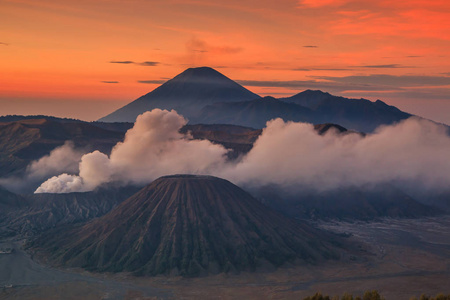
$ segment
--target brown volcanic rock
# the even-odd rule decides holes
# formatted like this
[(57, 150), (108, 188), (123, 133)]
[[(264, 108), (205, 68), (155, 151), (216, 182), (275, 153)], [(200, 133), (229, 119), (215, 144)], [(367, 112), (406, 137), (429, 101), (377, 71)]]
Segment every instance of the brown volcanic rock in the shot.
[(248, 153), (252, 148), (254, 143), (261, 133), (262, 129), (254, 129), (252, 128), (234, 125), (214, 124), (199, 124), (195, 125), (185, 125), (179, 132), (184, 134), (189, 133), (193, 139), (204, 140), (208, 140), (213, 143), (223, 145), (225, 148), (233, 150), (228, 153), (228, 157), (231, 159), (237, 159), (240, 155)]
[(132, 272), (139, 275), (178, 274), (184, 276), (193, 276), (232, 271), (253, 271), (262, 267), (279, 266), (287, 262), (304, 262), (313, 263), (325, 259), (338, 257), (338, 252), (330, 239), (335, 238), (306, 224), (296, 222), (266, 207), (240, 188), (225, 180), (208, 176), (176, 175), (159, 178), (124, 202), (108, 214), (83, 226), (50, 234), (35, 241), (32, 246), (43, 249), (54, 262), (76, 267), (82, 267), (93, 271)]

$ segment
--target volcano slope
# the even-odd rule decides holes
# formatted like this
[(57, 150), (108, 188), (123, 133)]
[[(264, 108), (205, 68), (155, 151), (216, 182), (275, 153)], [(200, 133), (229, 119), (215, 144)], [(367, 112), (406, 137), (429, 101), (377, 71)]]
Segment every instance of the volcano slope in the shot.
[(199, 67), (197, 68), (189, 68), (184, 71), (147, 94), (131, 102), (123, 107), (100, 119), (99, 122), (134, 122), (138, 115), (155, 108), (166, 109), (170, 110), (174, 109), (188, 119), (195, 118), (204, 106), (220, 102), (232, 102), (259, 99), (259, 95), (253, 93), (242, 86), (214, 69), (207, 67)]
[(316, 263), (325, 259), (339, 259), (341, 252), (340, 244), (335, 236), (290, 219), (266, 207), (240, 188), (225, 180), (209, 176), (176, 175), (159, 178), (125, 201), (106, 215), (82, 226), (50, 232), (31, 242), (31, 248), (42, 254), (58, 265), (84, 268), (92, 271), (123, 272), (131, 272), (136, 275), (152, 276), (159, 274), (189, 276), (200, 276), (225, 272), (268, 270), (286, 263)]

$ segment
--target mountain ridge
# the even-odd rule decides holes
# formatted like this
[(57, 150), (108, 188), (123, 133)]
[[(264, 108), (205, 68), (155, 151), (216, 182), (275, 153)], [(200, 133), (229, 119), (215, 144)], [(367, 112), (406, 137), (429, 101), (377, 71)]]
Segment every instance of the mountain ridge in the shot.
[(239, 125), (257, 128), (263, 128), (267, 121), (276, 118), (281, 118), (286, 121), (303, 122), (317, 124), (330, 123), (337, 124), (351, 130), (367, 133), (372, 132), (381, 125), (389, 125), (405, 119), (413, 115), (401, 111), (397, 108), (386, 104), (380, 100), (373, 102), (366, 99), (351, 99), (334, 95), (318, 90), (306, 90), (290, 97), (277, 99), (272, 97), (261, 98), (262, 101), (255, 100), (243, 101), (231, 103), (216, 103), (205, 106), (196, 122), (210, 124), (227, 122), (235, 125)]
[(316, 124), (329, 123), (338, 124), (348, 129), (366, 133), (373, 132), (379, 125), (389, 125), (413, 116), (379, 100), (373, 102), (366, 99), (354, 99), (337, 96), (318, 90), (306, 90), (290, 97), (280, 98), (266, 97), (262, 98), (214, 69), (207, 67), (198, 68), (189, 68), (150, 92), (124, 106), (99, 120), (101, 122), (134, 122), (137, 115), (154, 108), (175, 110), (186, 118), (190, 124), (226, 124), (246, 126), (259, 129), (264, 127), (267, 121), (276, 118), (281, 118), (286, 121), (305, 122)]
[(198, 68), (189, 68), (150, 92), (131, 102), (123, 107), (100, 119), (97, 121), (104, 122), (133, 122), (139, 114), (155, 108), (166, 109), (170, 110), (174, 109), (188, 119), (195, 117), (200, 109), (207, 104), (218, 102), (228, 102), (255, 99), (260, 97), (214, 69), (207, 67), (202, 67)]

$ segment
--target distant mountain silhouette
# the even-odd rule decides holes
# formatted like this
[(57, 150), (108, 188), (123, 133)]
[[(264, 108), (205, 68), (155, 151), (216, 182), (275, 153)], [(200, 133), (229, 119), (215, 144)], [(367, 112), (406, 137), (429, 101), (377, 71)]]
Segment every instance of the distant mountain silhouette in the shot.
[(279, 100), (290, 102), (294, 102), (304, 107), (311, 108), (309, 109), (315, 110), (322, 102), (323, 101), (328, 98), (332, 97), (334, 96), (326, 92), (323, 92), (319, 90), (309, 90), (309, 89), (294, 95), (290, 97), (283, 98), (279, 98)]
[(43, 250), (54, 262), (95, 271), (130, 272), (141, 275), (169, 274), (187, 276), (195, 276), (234, 271), (251, 271), (276, 267), (288, 262), (314, 263), (325, 259), (338, 258), (340, 250), (335, 245), (339, 244), (337, 237), (286, 217), (264, 206), (246, 192), (226, 180), (209, 176), (176, 175), (159, 178), (107, 214), (81, 227), (57, 230), (37, 239), (32, 243), (32, 247)]
[(292, 103), (283, 102), (271, 97), (265, 97), (261, 99), (254, 99), (249, 101), (245, 101), (229, 103), (217, 103), (206, 106), (203, 108), (198, 118), (193, 119), (191, 123), (220, 124), (231, 124), (251, 127), (256, 128), (261, 128), (265, 127), (267, 121), (276, 118), (292, 121), (313, 122), (313, 112), (308, 108)]
[(246, 89), (237, 83), (211, 68), (205, 67), (188, 69), (160, 86), (154, 90), (112, 113), (100, 119), (101, 122), (134, 122), (138, 115), (155, 108), (166, 109), (174, 109), (188, 119), (190, 124), (228, 124), (245, 126), (257, 128), (263, 128), (268, 120), (275, 118), (281, 118), (287, 121), (306, 122), (315, 124), (324, 123), (331, 123), (338, 124), (352, 130), (363, 132), (371, 132), (380, 125), (388, 125), (412, 116), (379, 100), (374, 102), (364, 99), (351, 99), (332, 95), (328, 93), (316, 90), (307, 90), (290, 97), (278, 99), (271, 97), (262, 98)]
[(108, 130), (112, 131), (125, 132), (129, 129), (132, 128), (134, 123), (130, 122), (117, 122), (113, 123), (105, 122), (96, 122), (98, 121), (89, 122), (77, 119), (67, 118), (61, 118), (52, 116), (42, 115), (8, 115), (4, 116), (0, 116), (0, 127), (4, 123), (18, 122), (18, 121), (42, 119), (58, 123), (81, 123), (88, 124)]
[(366, 99), (352, 99), (336, 96), (320, 91), (307, 90), (288, 98), (279, 99), (283, 101), (295, 103), (313, 110), (315, 115), (313, 123), (333, 123), (338, 124), (347, 128), (363, 132), (371, 132), (381, 125), (388, 125), (410, 117), (411, 115), (400, 110), (394, 106), (390, 106), (380, 100), (373, 102)]
[(99, 120), (103, 122), (134, 122), (138, 115), (155, 108), (166, 109), (170, 110), (174, 109), (188, 119), (195, 117), (202, 108), (206, 105), (218, 102), (232, 102), (255, 99), (260, 97), (240, 85), (212, 68), (206, 67), (190, 68), (158, 87), (158, 88)]
[(46, 119), (50, 121), (61, 122), (65, 123), (74, 122), (85, 122), (80, 120), (71, 118), (61, 118), (52, 116), (44, 115), (7, 115), (3, 116), (0, 116), (0, 123), (5, 123), (34, 119)]
[(331, 123), (338, 124), (349, 129), (361, 132), (371, 132), (379, 126), (391, 124), (410, 117), (411, 115), (401, 111), (394, 106), (390, 106), (379, 100), (375, 102), (364, 99), (350, 99), (336, 96), (320, 91), (314, 91), (308, 90), (287, 98), (276, 99), (271, 97), (247, 101), (243, 101), (234, 103), (217, 103), (205, 106), (197, 119), (194, 119), (195, 122), (208, 124), (223, 123), (246, 126), (257, 128), (263, 128), (267, 121), (276, 118), (281, 118), (286, 121), (305, 122), (316, 124), (325, 123)]

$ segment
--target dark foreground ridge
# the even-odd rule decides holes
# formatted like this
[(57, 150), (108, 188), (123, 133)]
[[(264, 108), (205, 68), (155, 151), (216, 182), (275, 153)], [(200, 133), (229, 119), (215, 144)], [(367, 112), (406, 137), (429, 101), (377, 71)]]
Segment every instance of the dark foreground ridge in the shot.
[(227, 272), (270, 270), (286, 263), (316, 263), (325, 259), (338, 259), (340, 250), (336, 245), (336, 237), (305, 224), (294, 221), (266, 207), (246, 192), (228, 181), (210, 176), (176, 175), (159, 178), (125, 201), (106, 215), (82, 226), (50, 232), (31, 243), (32, 248), (42, 250), (54, 263), (75, 267), (80, 267), (93, 271), (124, 272), (132, 272), (137, 275), (155, 275), (160, 274), (190, 276), (199, 276)]

